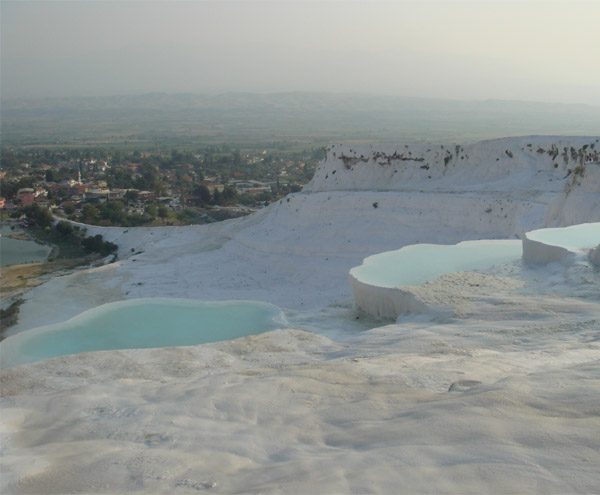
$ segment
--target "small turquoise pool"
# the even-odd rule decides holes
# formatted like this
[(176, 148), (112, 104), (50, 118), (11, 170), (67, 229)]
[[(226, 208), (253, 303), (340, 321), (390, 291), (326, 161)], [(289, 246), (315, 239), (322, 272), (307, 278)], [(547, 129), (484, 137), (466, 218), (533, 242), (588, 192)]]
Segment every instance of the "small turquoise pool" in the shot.
[(362, 265), (351, 269), (350, 274), (362, 283), (380, 287), (389, 288), (421, 285), (449, 273), (460, 271), (486, 270), (496, 265), (520, 259), (522, 254), (522, 242), (518, 240), (479, 240), (475, 241), (465, 241), (455, 245), (445, 245), (423, 244), (409, 245), (398, 250), (381, 253), (365, 258)]
[(65, 322), (29, 330), (8, 338), (0, 344), (0, 367), (5, 368), (58, 356), (92, 351), (187, 346), (234, 339), (289, 326), (280, 308), (271, 304), (255, 301), (237, 301), (207, 302), (183, 299), (149, 298), (123, 301), (103, 305), (85, 312)]
[(592, 248), (600, 244), (600, 222), (595, 223), (591, 223), (575, 225), (561, 228), (548, 228), (531, 231), (525, 234), (528, 239), (546, 244), (562, 247), (569, 250), (574, 250), (588, 248)]

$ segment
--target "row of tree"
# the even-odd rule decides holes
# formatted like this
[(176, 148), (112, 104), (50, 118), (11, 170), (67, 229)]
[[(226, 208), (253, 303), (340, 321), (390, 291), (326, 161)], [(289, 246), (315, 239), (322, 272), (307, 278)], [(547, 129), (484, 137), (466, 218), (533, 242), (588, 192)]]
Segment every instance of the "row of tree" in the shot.
[(29, 221), (51, 233), (55, 233), (59, 237), (64, 240), (80, 243), (87, 253), (97, 253), (106, 256), (117, 251), (118, 246), (112, 242), (104, 241), (101, 235), (85, 237), (81, 235), (82, 231), (78, 227), (74, 227), (71, 222), (60, 220), (54, 226), (54, 218), (49, 210), (36, 204), (32, 204), (21, 209), (20, 213), (25, 215)]

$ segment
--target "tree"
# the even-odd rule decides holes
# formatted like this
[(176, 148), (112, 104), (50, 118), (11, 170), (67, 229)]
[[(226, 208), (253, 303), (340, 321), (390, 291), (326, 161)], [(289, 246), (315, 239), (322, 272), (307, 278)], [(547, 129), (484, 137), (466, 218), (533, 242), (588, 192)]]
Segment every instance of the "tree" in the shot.
[(241, 164), (242, 159), (241, 154), (239, 149), (236, 149), (233, 155), (233, 164), (236, 165), (236, 166)]
[(156, 218), (158, 214), (158, 209), (156, 205), (154, 204), (150, 204), (145, 207), (145, 214), (152, 218)]
[(238, 198), (238, 193), (236, 188), (232, 186), (225, 186), (225, 187), (222, 194), (223, 203), (226, 204), (232, 204), (236, 202)]
[(166, 191), (166, 185), (160, 180), (156, 180), (151, 190), (155, 193), (156, 197), (163, 197)]
[(15, 196), (19, 189), (24, 188), (33, 188), (33, 177), (24, 177), (16, 181), (12, 181), (0, 180), (0, 196), (7, 198), (11, 198)]
[(97, 235), (84, 238), (81, 243), (84, 248), (87, 252), (96, 252), (104, 256), (116, 251), (119, 247), (117, 245), (111, 242), (107, 241), (103, 241), (102, 235), (98, 234)]
[(157, 168), (152, 164), (148, 163), (144, 163), (139, 167), (138, 172), (141, 176), (137, 181), (139, 185), (137, 189), (146, 190), (151, 190), (155, 186), (155, 182), (159, 180), (159, 176)]
[(212, 196), (209, 189), (205, 186), (202, 184), (200, 184), (196, 186), (194, 190), (194, 194), (199, 197), (201, 202), (207, 205), (210, 201)]
[(214, 157), (212, 153), (213, 152), (206, 152), (204, 156), (203, 162), (205, 166), (209, 166), (213, 165), (214, 161)]
[(74, 178), (76, 178), (77, 174), (73, 172), (75, 170), (65, 166), (62, 166), (57, 172), (54, 176), (54, 182), (58, 182)]
[(111, 168), (106, 176), (106, 180), (109, 188), (132, 188), (134, 184), (131, 174), (130, 169), (119, 168), (113, 167), (115, 168)]
[(57, 233), (62, 237), (67, 238), (65, 237), (70, 237), (73, 233), (74, 231), (73, 227), (71, 223), (63, 220), (61, 220), (56, 224), (55, 228)]
[(121, 165), (123, 161), (123, 155), (122, 151), (118, 150), (116, 150), (113, 154), (113, 160), (117, 165)]
[(86, 204), (83, 208), (81, 214), (81, 219), (83, 223), (92, 224), (96, 223), (99, 218), (100, 214), (96, 207), (90, 204)]
[(123, 210), (124, 206), (122, 202), (118, 201), (111, 201), (105, 203), (101, 205), (100, 210), (100, 214), (101, 218), (107, 220), (113, 224), (122, 225), (126, 223), (126, 215)]
[(64, 213), (68, 215), (72, 215), (76, 210), (75, 206), (72, 204), (68, 204), (63, 207), (63, 209)]
[(19, 182), (15, 181), (10, 181), (2, 180), (0, 183), (0, 196), (4, 197), (9, 199), (15, 197), (17, 192), (20, 188)]
[(167, 218), (169, 215), (169, 211), (168, 207), (164, 205), (160, 205), (157, 210), (158, 216), (163, 219)]
[(126, 192), (124, 196), (124, 197), (127, 201), (128, 204), (132, 202), (136, 202), (138, 199), (139, 194), (137, 190), (133, 190), (131, 189), (127, 191)]
[(171, 149), (171, 160), (173, 164), (176, 164), (182, 162), (184, 158), (183, 154), (179, 151), (175, 149)]
[(23, 209), (24, 214), (31, 220), (32, 220), (39, 226), (44, 227), (51, 226), (54, 220), (52, 213), (46, 208), (40, 206), (36, 204), (32, 204), (25, 207)]

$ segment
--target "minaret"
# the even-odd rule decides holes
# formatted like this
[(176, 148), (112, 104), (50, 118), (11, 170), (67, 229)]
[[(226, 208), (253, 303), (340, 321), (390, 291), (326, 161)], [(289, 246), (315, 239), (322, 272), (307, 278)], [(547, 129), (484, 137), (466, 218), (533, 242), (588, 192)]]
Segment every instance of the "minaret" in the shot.
[(81, 177), (81, 168), (79, 168), (78, 173), (78, 184), (80, 185), (82, 184)]

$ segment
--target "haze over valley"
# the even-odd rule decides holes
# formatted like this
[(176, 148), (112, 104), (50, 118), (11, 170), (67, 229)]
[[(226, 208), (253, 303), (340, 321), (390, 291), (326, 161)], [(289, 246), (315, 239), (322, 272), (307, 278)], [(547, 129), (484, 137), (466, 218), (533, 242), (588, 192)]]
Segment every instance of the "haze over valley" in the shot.
[(226, 143), (235, 147), (277, 142), (298, 143), (306, 145), (321, 146), (335, 142), (393, 142), (397, 141), (472, 142), (483, 139), (535, 134), (558, 135), (600, 135), (600, 107), (581, 104), (557, 104), (501, 100), (469, 101), (414, 98), (359, 94), (294, 92), (269, 94), (235, 93), (216, 95), (155, 93), (143, 95), (83, 98), (11, 99), (3, 103), (3, 144), (7, 146), (92, 148), (97, 147), (113, 147), (132, 150), (169, 150), (174, 146), (194, 149), (200, 146)]

